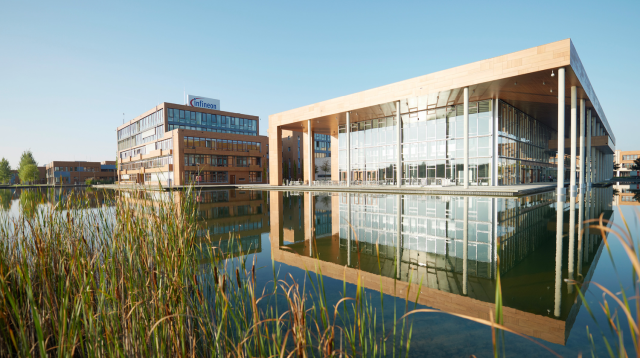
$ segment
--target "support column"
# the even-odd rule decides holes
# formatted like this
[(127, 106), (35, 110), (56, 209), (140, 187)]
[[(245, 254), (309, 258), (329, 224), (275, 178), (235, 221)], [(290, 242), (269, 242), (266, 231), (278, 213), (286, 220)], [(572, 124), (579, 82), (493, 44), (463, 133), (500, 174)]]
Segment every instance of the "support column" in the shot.
[(397, 131), (396, 135), (397, 135), (396, 139), (397, 143), (397, 160), (396, 164), (397, 166), (397, 175), (396, 173), (397, 181), (397, 187), (400, 188), (402, 183), (402, 174), (403, 170), (402, 165), (402, 127), (400, 111), (400, 101), (396, 101), (396, 113)]
[(599, 182), (602, 182), (603, 178), (603, 166), (604, 168), (603, 161), (603, 153), (600, 151), (598, 151), (598, 174)]
[(351, 133), (350, 112), (346, 112), (346, 168), (346, 186), (350, 188), (351, 180), (351, 144), (350, 146), (351, 138)]
[[(575, 239), (575, 211), (576, 187), (576, 183), (577, 137), (577, 86), (571, 86), (571, 95), (570, 142), (570, 195), (569, 202), (570, 206), (569, 225), (569, 229), (568, 266), (568, 278), (573, 281), (574, 275), (574, 261)], [(572, 293), (572, 285), (568, 284), (568, 292)]]
[(307, 200), (308, 219), (307, 228), (309, 232), (309, 257), (313, 257), (314, 253), (315, 233), (314, 226), (315, 222), (314, 217), (313, 193), (310, 191), (307, 192), (308, 196), (305, 195)]
[(463, 282), (462, 287), (463, 295), (468, 295), (467, 285), (468, 287), (468, 197), (466, 196), (464, 197), (463, 228)]
[(307, 120), (308, 140), (308, 155), (307, 162), (309, 176), (309, 180), (308, 185), (312, 187), (312, 183), (315, 178), (314, 162), (313, 149), (313, 141), (314, 143), (313, 133), (311, 127), (311, 120)]
[(396, 233), (397, 237), (396, 246), (396, 261), (397, 265), (396, 270), (396, 278), (399, 280), (401, 276), (401, 259), (402, 251), (401, 253), (402, 231), (401, 232), (402, 224), (402, 195), (398, 194), (397, 197), (397, 228)]
[(268, 129), (269, 137), (269, 159), (268, 157), (269, 165), (269, 184), (273, 186), (279, 186), (283, 185), (283, 166), (282, 135), (282, 128), (275, 126)]
[(493, 186), (498, 186), (498, 177), (499, 155), (499, 150), (498, 152), (499, 144), (499, 100), (495, 99), (493, 102), (493, 132), (493, 141), (492, 139), (493, 144), (492, 157), (493, 157), (492, 164), (492, 182), (491, 180)]
[(562, 253), (563, 247), (562, 239), (563, 235), (563, 208), (564, 200), (560, 199), (565, 195), (558, 195), (556, 205), (557, 218), (556, 227), (556, 251), (555, 266), (554, 309), (554, 316), (559, 317), (560, 313), (562, 289), (562, 261), (563, 257)]
[(555, 295), (554, 316), (560, 317), (560, 310), (562, 281), (561, 272), (562, 274), (563, 226), (563, 207), (565, 199), (564, 180), (564, 158), (565, 140), (564, 131), (565, 125), (564, 121), (565, 113), (565, 68), (559, 68), (558, 71), (558, 173), (556, 210), (557, 214), (556, 227), (556, 247), (555, 270)]
[(580, 98), (580, 113), (579, 124), (580, 128), (579, 137), (579, 143), (580, 147), (579, 152), (579, 179), (578, 183), (579, 187), (579, 192), (583, 193), (585, 189), (585, 164), (586, 160), (585, 155), (585, 100)]
[(351, 212), (352, 212), (351, 205), (351, 193), (347, 192), (346, 194), (347, 200), (347, 266), (351, 267), (351, 243), (352, 233)]
[(565, 136), (565, 68), (559, 68), (558, 71), (558, 156), (557, 191), (557, 192), (559, 202), (562, 195), (562, 201), (564, 202), (565, 189), (564, 188), (564, 172)]
[(571, 100), (570, 137), (571, 139), (570, 146), (570, 195), (573, 204), (573, 199), (576, 198), (577, 189), (576, 186), (576, 172), (577, 150), (577, 116), (578, 112), (577, 103), (577, 87), (572, 85), (571, 90)]
[(578, 220), (578, 243), (576, 275), (581, 276), (583, 241), (583, 223), (584, 213), (583, 208), (584, 204), (585, 180), (585, 164), (586, 160), (585, 155), (585, 100), (580, 98), (580, 133), (579, 172)]
[(590, 108), (587, 112), (586, 125), (586, 146), (585, 150), (586, 154), (585, 168), (586, 166), (584, 179), (586, 180), (586, 186), (585, 186), (587, 190), (591, 188), (591, 167), (592, 169), (591, 162), (592, 159), (591, 154), (591, 112)]
[(464, 140), (463, 166), (464, 168), (463, 178), (464, 182), (464, 188), (468, 190), (469, 184), (469, 88), (465, 87), (463, 90), (463, 102)]

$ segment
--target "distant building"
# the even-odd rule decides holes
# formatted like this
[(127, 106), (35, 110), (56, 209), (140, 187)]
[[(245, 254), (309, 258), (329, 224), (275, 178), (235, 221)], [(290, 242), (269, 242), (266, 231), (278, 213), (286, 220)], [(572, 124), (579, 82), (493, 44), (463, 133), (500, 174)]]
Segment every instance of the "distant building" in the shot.
[[(302, 146), (302, 139), (303, 133), (295, 131), (283, 131), (282, 138), (282, 171), (283, 179), (292, 180), (302, 180), (304, 164), (302, 159), (304, 150)], [(331, 136), (315, 132), (313, 144), (315, 171), (315, 180), (331, 180)], [(328, 170), (323, 172), (323, 168)]]
[(616, 170), (615, 176), (620, 177), (625, 177), (630, 175), (629, 173), (632, 169), (635, 160), (640, 158), (640, 150), (630, 151), (626, 151), (616, 150), (614, 156), (614, 163), (621, 165), (617, 171)]
[(46, 183), (51, 185), (74, 184), (84, 184), (87, 179), (109, 181), (113, 182), (116, 178), (116, 165), (115, 161), (92, 162), (82, 161), (52, 161), (44, 167), (45, 172), (41, 173), (41, 177), (46, 179)]
[[(43, 166), (39, 166), (38, 168), (37, 166), (39, 173), (39, 179), (35, 182), (31, 184), (45, 184), (47, 183), (46, 176), (46, 168)], [(11, 176), (9, 182), (9, 184), (13, 185), (22, 183), (21, 182), (19, 175), (18, 170), (12, 170), (11, 172)]]

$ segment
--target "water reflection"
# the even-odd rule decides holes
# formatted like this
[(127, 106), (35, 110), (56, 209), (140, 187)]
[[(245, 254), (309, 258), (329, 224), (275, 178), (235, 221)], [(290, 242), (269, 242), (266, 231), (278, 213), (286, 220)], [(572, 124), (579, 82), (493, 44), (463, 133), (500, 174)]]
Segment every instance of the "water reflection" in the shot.
[[(270, 192), (271, 246), (274, 260), (294, 266), (314, 270), (320, 258), (320, 268), (326, 276), (355, 283), (359, 271), (364, 287), (405, 298), (407, 288), (417, 293), (418, 282), (423, 281), (419, 303), (446, 311), (487, 319), (495, 301), (496, 277), (498, 269), (501, 277), (505, 325), (517, 331), (555, 343), (565, 344), (581, 305), (577, 292), (564, 279), (589, 282), (602, 251), (600, 232), (579, 230), (585, 220), (603, 215), (605, 219), (612, 219), (612, 188), (593, 189), (572, 200), (558, 201), (553, 192), (518, 198), (465, 197), (341, 193), (337, 194)], [(582, 288), (584, 293), (588, 287), (586, 283)]]
[(80, 188), (48, 188), (36, 189), (32, 188), (26, 189), (11, 189), (0, 189), (0, 209), (6, 211), (13, 210), (13, 215), (17, 215), (19, 211), (28, 216), (34, 215), (38, 207), (42, 205), (46, 205), (50, 207), (67, 207), (68, 204), (71, 207), (81, 204), (83, 208), (96, 208), (102, 206), (113, 206), (115, 198), (114, 191), (95, 190)]

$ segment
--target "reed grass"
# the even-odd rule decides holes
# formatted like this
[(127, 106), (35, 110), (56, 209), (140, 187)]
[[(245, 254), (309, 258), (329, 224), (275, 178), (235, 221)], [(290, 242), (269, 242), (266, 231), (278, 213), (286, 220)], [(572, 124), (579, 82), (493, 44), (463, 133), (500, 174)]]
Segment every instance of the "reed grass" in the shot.
[[(602, 214), (597, 218), (584, 221), (584, 227), (579, 229), (581, 237), (587, 231), (594, 229), (599, 230), (605, 246), (613, 265), (617, 280), (621, 289), (615, 293), (598, 282), (589, 282), (601, 290), (602, 300), (598, 303), (606, 318), (604, 323), (599, 321), (594, 314), (596, 307), (591, 306), (580, 288), (584, 283), (574, 280), (567, 281), (577, 287), (580, 298), (584, 306), (593, 320), (610, 357), (627, 357), (631, 355), (640, 356), (640, 281), (640, 254), (638, 247), (640, 237), (635, 237), (638, 233), (631, 230), (624, 215), (623, 211), (619, 209), (619, 213), (623, 222), (622, 226), (605, 219)], [(610, 239), (614, 239), (620, 243), (631, 265), (632, 283), (630, 295), (623, 283), (611, 250)], [(587, 326), (587, 335), (592, 346), (592, 355), (595, 356), (596, 346), (592, 333)], [(633, 352), (628, 352), (625, 346), (625, 337), (630, 337)], [(636, 208), (635, 212), (636, 218), (640, 221), (640, 213)]]
[[(280, 275), (273, 262), (272, 279), (265, 284), (258, 283), (256, 261), (243, 254), (225, 252), (220, 244), (207, 237), (197, 237), (196, 208), (192, 199), (179, 204), (162, 200), (153, 192), (141, 191), (117, 195), (113, 206), (96, 206), (86, 194), (72, 196), (51, 204), (35, 192), (21, 196), (21, 211), (18, 217), (10, 217), (7, 212), (0, 212), (0, 356), (190, 356), (194, 357), (215, 356), (240, 357), (257, 356), (383, 356), (408, 355), (411, 332), (395, 336), (396, 325), (404, 326), (405, 318), (392, 322), (394, 345), (388, 343), (390, 335), (377, 324), (378, 312), (359, 280), (354, 297), (347, 296), (346, 285), (342, 300), (334, 304), (327, 301), (322, 273), (318, 270), (308, 273), (303, 283)], [(229, 247), (234, 247), (232, 234)], [(184, 197), (193, 198), (188, 191)]]
[[(422, 284), (415, 293), (407, 290), (404, 299), (404, 312), (397, 312), (395, 297), (392, 303), (394, 311), (392, 322), (384, 322), (385, 297), (380, 286), (380, 302), (374, 302), (358, 276), (355, 291), (348, 291), (344, 278), (342, 299), (332, 303), (327, 297), (323, 275), (318, 265), (314, 271), (307, 271), (302, 282), (289, 275), (282, 278), (272, 258), (271, 272), (259, 274), (271, 279), (259, 279), (255, 256), (244, 255), (252, 251), (231, 234), (227, 247), (240, 246), (240, 252), (224, 251), (221, 243), (207, 237), (198, 237), (196, 205), (189, 190), (181, 203), (163, 200), (155, 192), (142, 190), (116, 194), (111, 206), (96, 205), (87, 192), (49, 203), (35, 192), (20, 196), (21, 211), (18, 217), (8, 216), (6, 195), (1, 195), (0, 216), (0, 356), (127, 356), (242, 357), (373, 356), (408, 356), (413, 332), (411, 316), (420, 313), (444, 313), (438, 310), (416, 308)], [(604, 300), (601, 306), (608, 318), (607, 326), (618, 338), (611, 343), (602, 335), (611, 355), (624, 356), (624, 331), (630, 332), (637, 355), (639, 351), (638, 284), (634, 281), (635, 296), (617, 295), (597, 284), (616, 308)], [(491, 327), (494, 356), (506, 355), (504, 332), (510, 332), (528, 339), (556, 354), (539, 342), (503, 326), (501, 289), (498, 277), (495, 307), (487, 320), (456, 314), (449, 314)], [(640, 258), (629, 228), (608, 228), (602, 218), (584, 223), (601, 230), (608, 249), (605, 233), (612, 233), (620, 240), (632, 264), (636, 281), (640, 274)], [(593, 310), (578, 290), (587, 310)]]

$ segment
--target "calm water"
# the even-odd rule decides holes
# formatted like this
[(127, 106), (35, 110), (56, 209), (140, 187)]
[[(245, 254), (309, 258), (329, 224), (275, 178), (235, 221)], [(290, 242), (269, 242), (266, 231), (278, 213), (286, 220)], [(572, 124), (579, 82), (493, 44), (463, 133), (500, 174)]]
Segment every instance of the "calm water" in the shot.
[[(632, 289), (631, 267), (620, 244), (610, 236), (610, 256), (598, 233), (586, 233), (580, 243), (577, 231), (572, 240), (569, 230), (572, 212), (569, 202), (561, 203), (562, 223), (561, 265), (557, 265), (557, 202), (553, 193), (517, 198), (507, 198), (328, 193), (301, 193), (217, 190), (193, 193), (199, 206), (199, 234), (221, 239), (223, 247), (229, 251), (239, 250), (236, 244), (224, 246), (231, 230), (240, 236), (243, 248), (252, 247), (246, 260), (256, 259), (262, 285), (272, 278), (272, 256), (281, 276), (290, 274), (302, 283), (306, 276), (304, 268), (311, 270), (318, 264), (325, 276), (325, 288), (330, 301), (336, 302), (342, 297), (344, 276), (351, 283), (358, 271), (374, 299), (383, 283), (386, 303), (397, 296), (396, 305), (403, 310), (407, 284), (412, 281), (411, 299), (415, 300), (418, 282), (422, 283), (418, 308), (430, 307), (453, 313), (488, 319), (489, 303), (495, 302), (496, 278), (500, 275), (506, 323), (515, 330), (530, 335), (563, 356), (576, 356), (578, 351), (588, 354), (591, 349), (585, 327), (589, 325), (599, 355), (607, 355), (600, 332), (582, 303), (575, 288), (563, 281), (572, 277), (581, 282), (595, 281), (615, 292)], [(451, 315), (425, 313), (415, 316), (411, 353), (430, 356), (487, 356), (492, 354), (490, 328)], [(592, 189), (581, 205), (575, 204), (573, 214), (577, 225), (579, 216), (590, 218), (601, 216), (622, 226), (622, 213), (637, 241), (640, 228), (636, 215), (636, 201), (619, 199), (611, 188)], [(535, 344), (512, 334), (507, 334), (507, 355), (552, 356)], [(598, 304), (602, 299), (602, 291), (594, 285), (585, 284), (582, 289), (608, 337), (609, 332)], [(1, 209), (16, 215), (20, 209), (19, 198), (27, 192), (0, 190)], [(64, 199), (75, 191), (51, 190), (43, 193), (49, 205)], [(95, 206), (110, 204), (111, 195), (93, 191), (91, 195)], [(392, 321), (394, 306), (385, 304), (385, 320)], [(403, 282), (394, 293), (389, 284), (395, 278)], [(160, 199), (175, 200), (169, 196), (183, 194), (157, 193)], [(355, 286), (348, 283), (348, 290), (353, 291)], [(613, 206), (613, 201), (628, 205)], [(625, 341), (630, 350), (631, 337)]]

